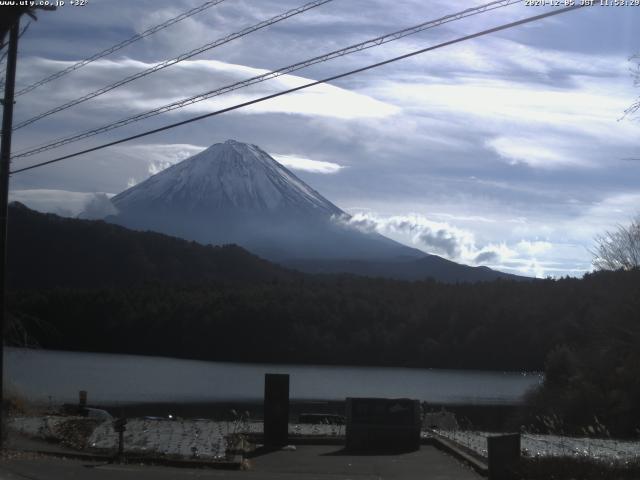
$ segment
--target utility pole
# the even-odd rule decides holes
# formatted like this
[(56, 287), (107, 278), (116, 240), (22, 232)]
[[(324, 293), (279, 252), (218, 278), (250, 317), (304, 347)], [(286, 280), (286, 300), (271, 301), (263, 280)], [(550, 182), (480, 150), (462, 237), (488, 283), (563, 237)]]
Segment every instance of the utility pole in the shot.
[(4, 382), (4, 334), (6, 323), (6, 290), (7, 268), (7, 233), (9, 180), (13, 112), (15, 83), (20, 17), (17, 17), (9, 32), (9, 38), (3, 108), (2, 130), (0, 152), (0, 449), (4, 446), (5, 428)]
[(3, 45), (5, 35), (9, 30), (9, 37), (4, 97), (2, 101), (3, 111), (0, 152), (0, 450), (2, 450), (6, 433), (5, 429), (4, 378), (4, 348), (6, 320), (6, 291), (7, 269), (7, 238), (8, 216), (9, 179), (11, 150), (11, 142), (13, 126), (13, 114), (18, 42), (21, 14), (27, 14), (36, 21), (35, 10), (56, 10), (56, 6), (22, 6), (6, 7), (2, 9), (3, 16), (0, 20), (0, 49)]

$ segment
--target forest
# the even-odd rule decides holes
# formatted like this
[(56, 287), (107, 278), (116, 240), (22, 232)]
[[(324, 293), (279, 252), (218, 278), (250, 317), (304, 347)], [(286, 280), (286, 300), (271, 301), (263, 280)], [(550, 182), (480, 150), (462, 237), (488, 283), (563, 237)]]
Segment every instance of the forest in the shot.
[[(528, 397), (539, 413), (559, 415), (567, 432), (592, 423), (595, 416), (614, 434), (633, 435), (640, 421), (640, 269), (590, 273), (581, 279), (570, 278), (524, 282), (508, 280), (472, 283), (446, 284), (429, 280), (410, 282), (342, 275), (304, 275), (271, 265), (237, 247), (206, 247), (155, 234), (132, 232), (98, 222), (72, 220), (25, 211), (31, 222), (39, 222), (41, 253), (31, 257), (10, 237), (10, 250), (22, 263), (23, 273), (9, 272), (16, 286), (9, 293), (10, 340), (18, 345), (33, 344), (50, 349), (139, 354), (226, 361), (406, 366), (410, 367), (545, 371), (545, 386)], [(62, 238), (82, 243), (82, 229), (110, 228), (112, 237), (85, 255), (79, 246), (62, 244)], [(37, 276), (30, 287), (24, 271)], [(56, 234), (62, 222), (67, 230), (64, 235)], [(170, 265), (176, 276), (166, 275), (166, 264)], [(63, 267), (67, 256), (76, 257), (75, 261)], [(145, 251), (143, 263), (135, 252)], [(225, 269), (237, 273), (226, 277)]]

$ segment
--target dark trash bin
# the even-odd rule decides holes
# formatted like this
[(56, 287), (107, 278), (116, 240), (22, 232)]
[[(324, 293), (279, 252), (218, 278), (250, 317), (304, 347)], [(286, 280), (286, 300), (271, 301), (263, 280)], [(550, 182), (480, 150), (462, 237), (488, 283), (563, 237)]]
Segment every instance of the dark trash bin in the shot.
[(521, 453), (521, 437), (519, 433), (509, 434), (490, 436), (487, 439), (489, 480), (514, 480), (520, 477), (517, 474)]
[(418, 401), (404, 398), (397, 399), (379, 398), (347, 398), (346, 405), (346, 449), (353, 451), (413, 451), (420, 448), (420, 405)]

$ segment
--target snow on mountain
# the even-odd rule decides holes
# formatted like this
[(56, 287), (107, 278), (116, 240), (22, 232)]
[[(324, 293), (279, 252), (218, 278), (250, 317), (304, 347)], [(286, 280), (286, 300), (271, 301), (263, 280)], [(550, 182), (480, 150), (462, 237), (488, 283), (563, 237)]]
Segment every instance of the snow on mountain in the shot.
[(362, 233), (335, 221), (335, 217), (347, 215), (257, 146), (229, 140), (217, 144), (151, 177), (145, 181), (115, 196), (112, 201), (119, 213), (107, 220), (138, 230), (153, 230), (204, 243), (221, 244), (236, 243), (259, 255), (272, 260), (299, 259), (374, 259), (419, 258), (426, 254), (397, 243), (376, 233)]
[(225, 143), (215, 144), (202, 152), (149, 178), (144, 182), (117, 195), (112, 201), (118, 209), (134, 208), (151, 203), (157, 203), (191, 212), (215, 209), (237, 210), (255, 213), (275, 212), (285, 210), (289, 213), (298, 214), (340, 215), (344, 213), (258, 147), (228, 139)]

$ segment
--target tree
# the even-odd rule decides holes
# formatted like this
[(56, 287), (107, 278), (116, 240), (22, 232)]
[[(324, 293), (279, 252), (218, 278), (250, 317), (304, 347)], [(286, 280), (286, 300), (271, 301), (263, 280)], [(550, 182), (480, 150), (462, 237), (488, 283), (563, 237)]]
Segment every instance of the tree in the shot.
[(616, 230), (606, 232), (602, 235), (598, 235), (595, 239), (596, 246), (592, 253), (594, 257), (593, 264), (598, 270), (630, 270), (636, 268), (640, 268), (640, 214), (627, 226), (619, 225)]

